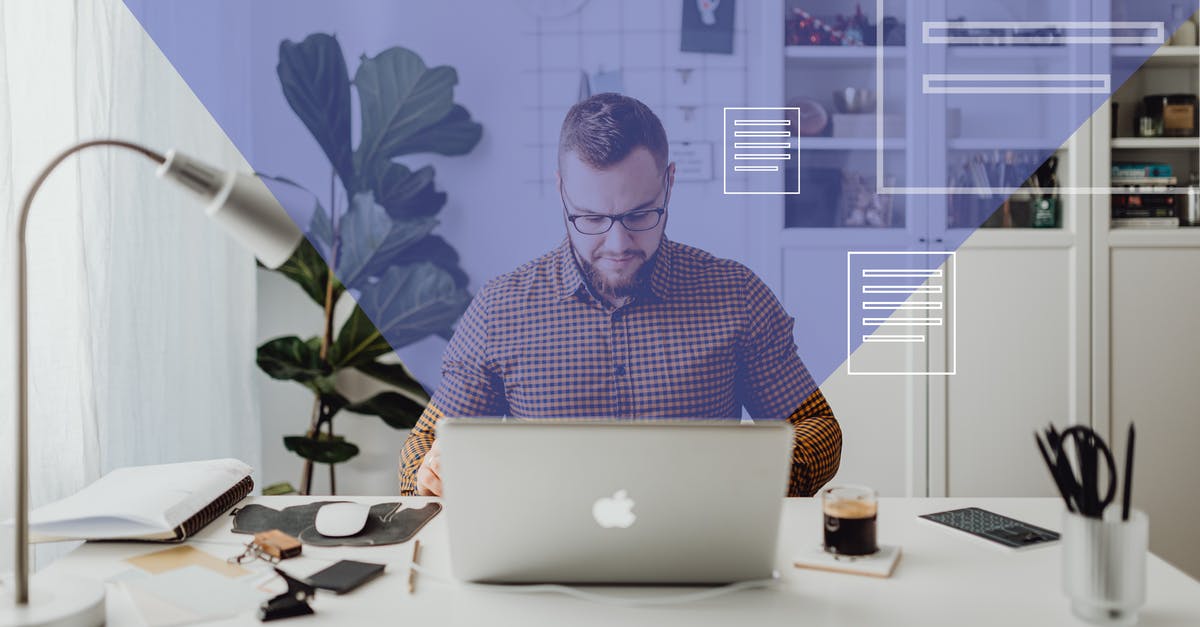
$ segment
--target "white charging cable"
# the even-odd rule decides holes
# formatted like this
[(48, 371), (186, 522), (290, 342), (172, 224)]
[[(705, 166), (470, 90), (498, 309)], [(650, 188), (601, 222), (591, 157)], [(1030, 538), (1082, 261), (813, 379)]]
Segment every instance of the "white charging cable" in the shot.
[(589, 592), (575, 587), (558, 584), (488, 584), (456, 581), (442, 576), (418, 564), (411, 564), (413, 569), (432, 579), (443, 583), (456, 584), (471, 589), (513, 593), (557, 593), (595, 603), (628, 607), (641, 607), (690, 603), (717, 597), (738, 591), (750, 589), (772, 587), (782, 582), (778, 571), (773, 571), (771, 578), (735, 582), (722, 586), (681, 594), (641, 598), (623, 597)]

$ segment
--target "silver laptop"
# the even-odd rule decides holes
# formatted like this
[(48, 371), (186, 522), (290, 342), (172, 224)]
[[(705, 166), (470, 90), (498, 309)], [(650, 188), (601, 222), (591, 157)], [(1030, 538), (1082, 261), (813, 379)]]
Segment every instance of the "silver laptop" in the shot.
[(779, 521), (791, 458), (792, 428), (787, 422), (744, 424), (730, 422), (502, 421), (498, 419), (445, 419), (438, 426), (452, 574), (460, 580), (498, 582), (623, 583), (698, 584), (770, 578), (774, 568)]

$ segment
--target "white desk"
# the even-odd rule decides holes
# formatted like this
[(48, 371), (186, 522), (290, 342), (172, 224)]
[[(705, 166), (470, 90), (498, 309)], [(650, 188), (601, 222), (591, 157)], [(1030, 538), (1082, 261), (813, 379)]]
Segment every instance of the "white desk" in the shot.
[[(319, 590), (313, 604), (316, 614), (279, 623), (310, 626), (383, 624), (438, 625), (570, 624), (575, 625), (721, 625), (757, 624), (819, 626), (921, 625), (926, 626), (1065, 626), (1085, 624), (1073, 618), (1061, 589), (1060, 550), (1057, 545), (1015, 554), (980, 543), (965, 535), (915, 518), (919, 514), (974, 505), (1057, 530), (1062, 502), (1056, 499), (884, 499), (880, 501), (879, 542), (903, 546), (903, 556), (890, 580), (792, 568), (790, 558), (800, 547), (820, 542), (819, 504), (813, 499), (786, 499), (777, 565), (785, 583), (774, 589), (742, 591), (692, 604), (635, 608), (601, 605), (554, 594), (519, 594), (472, 590), (419, 575), (414, 596), (405, 591), (411, 544), (369, 548), (304, 548), (304, 557), (284, 562), (289, 572), (305, 575), (327, 565), (325, 560), (346, 558), (389, 563), (386, 575), (343, 597)], [(1153, 555), (1148, 557), (1148, 600), (1139, 625), (1200, 626), (1200, 583)], [(130, 568), (122, 559), (164, 548), (140, 543), (87, 543), (52, 565), (50, 569), (103, 580)], [(449, 573), (444, 518), (441, 514), (421, 530), (421, 564), (438, 573)], [(230, 533), (231, 517), (225, 516), (198, 534), (196, 547), (223, 557), (235, 554), (248, 537)], [(126, 596), (110, 585), (108, 615), (111, 626), (140, 625), (141, 620)], [(630, 596), (671, 594), (687, 588), (598, 588), (594, 591)], [(247, 500), (277, 508), (329, 497), (253, 497)], [(212, 625), (260, 625), (249, 609), (241, 616)], [(374, 503), (389, 501), (397, 497), (340, 497)], [(407, 507), (430, 499), (401, 498)]]

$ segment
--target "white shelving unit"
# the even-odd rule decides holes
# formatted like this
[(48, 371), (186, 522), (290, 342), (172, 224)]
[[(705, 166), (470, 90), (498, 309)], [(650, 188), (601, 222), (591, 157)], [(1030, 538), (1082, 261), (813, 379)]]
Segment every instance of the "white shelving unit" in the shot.
[[(1191, 331), (1200, 312), (1200, 227), (1144, 229), (1110, 228), (1111, 197), (1094, 195), (1091, 200), (1097, 226), (1092, 239), (1093, 344), (1092, 395), (1094, 426), (1123, 449), (1127, 427), (1133, 421), (1137, 428), (1138, 466), (1134, 481), (1134, 503), (1156, 521), (1150, 537), (1150, 549), (1194, 575), (1200, 572), (1200, 549), (1193, 540), (1194, 527), (1189, 521), (1200, 515), (1200, 503), (1174, 498), (1193, 489), (1200, 474), (1200, 460), (1190, 450), (1200, 438), (1200, 396), (1196, 393), (1200, 360), (1200, 336)], [(1200, 47), (1164, 47), (1157, 50), (1109, 100), (1118, 103), (1117, 137), (1112, 137), (1112, 108), (1107, 104), (1099, 109), (1093, 121), (1093, 181), (1100, 186), (1109, 185), (1113, 161), (1170, 162), (1180, 186), (1187, 186), (1190, 173), (1200, 170), (1200, 137), (1132, 138), (1136, 105), (1145, 94), (1200, 93)], [(1116, 49), (1112, 64), (1128, 64), (1136, 50)]]
[(1200, 150), (1200, 138), (1194, 137), (1115, 137), (1109, 141), (1110, 147), (1114, 149), (1147, 150)]
[[(1200, 228), (1110, 229), (1110, 196), (1064, 193), (1059, 229), (995, 228), (973, 230), (958, 251), (958, 374), (946, 377), (847, 377), (843, 369), (821, 384), (847, 434), (840, 480), (871, 483), (887, 495), (1052, 495), (1054, 491), (1028, 434), (1047, 424), (1091, 424), (1123, 451), (1125, 427), (1131, 419), (1138, 423), (1139, 470), (1135, 475), (1135, 503), (1155, 519), (1150, 548), (1160, 554), (1185, 555), (1180, 565), (1194, 574), (1200, 571), (1200, 548), (1194, 549), (1188, 521), (1200, 518), (1200, 501), (1180, 499), (1200, 476), (1200, 459), (1190, 450), (1200, 437), (1200, 335), (1194, 332), (1200, 313)], [(1101, 106), (1061, 147), (1046, 146), (1037, 129), (1007, 137), (945, 137), (945, 106), (924, 105), (920, 115), (906, 110), (904, 139), (889, 139), (885, 158), (901, 163), (906, 176), (946, 170), (946, 153), (1002, 150), (1057, 150), (1060, 185), (1108, 190), (1112, 160), (1171, 162), (1181, 186), (1200, 165), (1200, 138), (1133, 138), (1133, 106), (1146, 93), (1200, 93), (1200, 47), (1118, 47), (1084, 61), (1097, 73), (1109, 66), (1136, 74), (1114, 94), (1121, 118), (1113, 138), (1110, 106)], [(842, 266), (847, 242), (865, 249), (908, 251), (937, 249), (939, 237), (949, 237), (944, 197), (906, 197), (903, 222), (888, 228), (786, 228), (783, 197), (760, 198), (759, 229), (753, 247), (762, 251), (764, 277), (781, 295), (801, 331), (814, 302), (837, 303), (846, 295), (811, 293), (803, 277), (804, 268)], [(758, 62), (750, 67), (778, 103), (802, 95), (828, 101), (825, 85), (873, 86), (876, 51), (870, 48), (784, 47), (779, 40), (762, 42)], [(805, 158), (826, 159), (830, 164), (870, 163), (875, 154), (859, 140), (801, 138)], [(801, 6), (812, 13), (843, 14), (854, 5), (824, 0), (773, 0), (759, 5), (762, 39), (777, 37), (779, 16), (787, 7)], [(1003, 64), (1044, 64), (1037, 46), (1003, 49), (955, 48), (942, 59)], [(898, 72), (917, 63), (933, 68), (920, 45), (919, 18), (906, 14), (908, 49), (884, 51), (887, 71)], [(934, 368), (946, 357), (933, 341), (934, 349), (912, 355), (913, 366)], [(887, 111), (903, 111), (893, 100), (912, 96), (912, 84), (897, 93), (881, 95)], [(1073, 20), (1113, 20), (1102, 5)], [(1063, 122), (1051, 111), (1032, 121), (1050, 128)], [(890, 11), (914, 12), (915, 0), (886, 4)], [(978, 20), (1004, 17), (972, 14)]]

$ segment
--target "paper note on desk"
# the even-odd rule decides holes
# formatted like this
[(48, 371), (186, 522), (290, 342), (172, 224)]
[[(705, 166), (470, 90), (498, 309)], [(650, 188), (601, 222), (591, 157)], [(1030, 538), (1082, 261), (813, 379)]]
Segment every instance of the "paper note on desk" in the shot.
[(204, 461), (122, 468), (113, 471), (71, 496), (36, 509), (30, 515), (30, 532), (38, 539), (116, 539), (177, 540), (191, 533), (227, 509), (252, 490), (251, 467), (233, 458)]
[(190, 566), (205, 568), (225, 577), (236, 578), (250, 574), (251, 571), (236, 564), (232, 564), (228, 562), (191, 546), (184, 545), (149, 553), (126, 559), (126, 562), (151, 574), (159, 574)]

